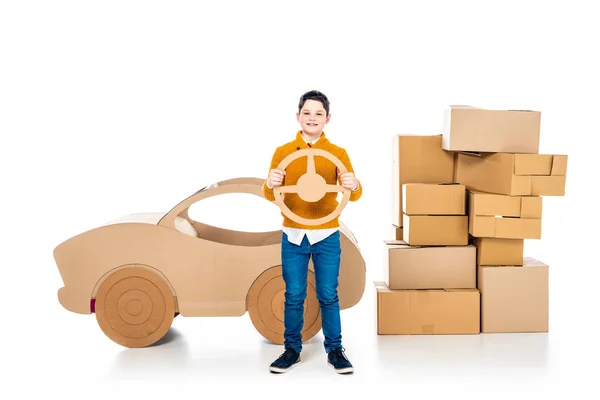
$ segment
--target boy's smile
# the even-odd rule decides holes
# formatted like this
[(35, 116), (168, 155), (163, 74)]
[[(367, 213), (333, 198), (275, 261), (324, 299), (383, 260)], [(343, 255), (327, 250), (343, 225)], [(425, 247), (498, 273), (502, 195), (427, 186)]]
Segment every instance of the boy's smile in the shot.
[(320, 101), (312, 100), (307, 100), (303, 106), (300, 113), (297, 113), (297, 119), (301, 126), (303, 133), (307, 140), (311, 141), (318, 138), (322, 133), (325, 124), (329, 122), (331, 115), (328, 115), (323, 105)]

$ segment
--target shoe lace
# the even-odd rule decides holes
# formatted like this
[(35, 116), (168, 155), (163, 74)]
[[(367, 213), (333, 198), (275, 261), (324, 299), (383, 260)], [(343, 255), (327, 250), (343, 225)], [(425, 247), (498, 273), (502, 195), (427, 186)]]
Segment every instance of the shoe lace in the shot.
[(294, 356), (295, 352), (293, 349), (286, 349), (282, 355), (281, 356), (283, 359), (288, 360), (292, 358)]
[(346, 356), (345, 355), (345, 348), (341, 347), (343, 348), (338, 348), (333, 350), (332, 353), (333, 353), (333, 357), (336, 359), (340, 358), (348, 360)]

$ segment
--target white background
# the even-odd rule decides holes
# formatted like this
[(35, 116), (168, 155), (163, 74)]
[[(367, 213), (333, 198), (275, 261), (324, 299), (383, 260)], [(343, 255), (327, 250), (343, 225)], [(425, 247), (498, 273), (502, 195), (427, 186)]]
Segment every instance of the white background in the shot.
[[(597, 312), (598, 262), (594, 251), (598, 224), (596, 187), (599, 94), (598, 23), (590, 2), (514, 1), (491, 2), (371, 1), (22, 1), (0, 2), (0, 134), (2, 295), (2, 398), (57, 395), (63, 398), (202, 398), (232, 394), (306, 398), (317, 394), (480, 398), (575, 393), (587, 388), (597, 393)], [(282, 349), (263, 340), (246, 315), (238, 318), (177, 318), (165, 344), (146, 349), (126, 349), (111, 342), (100, 330), (93, 316), (75, 314), (62, 309), (55, 294), (62, 284), (51, 253), (61, 241), (118, 217), (136, 212), (165, 211), (200, 187), (238, 176), (265, 177), (274, 147), (292, 139), (298, 127), (295, 117), (299, 95), (313, 88), (323, 91), (331, 100), (332, 119), (325, 132), (332, 141), (347, 149), (365, 192), (360, 202), (348, 204), (341, 218), (357, 237), (367, 264), (367, 284), (361, 303), (342, 313), (344, 344), (357, 371), (351, 376), (339, 376), (326, 366), (321, 334), (305, 346), (304, 363), (285, 375), (271, 375), (266, 368)], [(382, 279), (383, 240), (391, 236), (391, 137), (398, 133), (441, 134), (443, 111), (451, 103), (493, 108), (542, 110), (541, 152), (569, 154), (566, 197), (545, 197), (542, 240), (526, 240), (526, 253), (550, 265), (550, 332), (546, 334), (386, 337), (375, 335), (373, 280)], [(216, 225), (245, 230), (277, 230), (281, 221), (277, 206), (244, 194), (222, 198), (194, 216)]]

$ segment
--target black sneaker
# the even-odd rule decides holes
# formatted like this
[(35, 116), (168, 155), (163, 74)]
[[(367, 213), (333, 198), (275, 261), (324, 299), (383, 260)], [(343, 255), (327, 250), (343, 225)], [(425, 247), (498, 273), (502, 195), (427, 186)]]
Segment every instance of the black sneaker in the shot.
[(299, 353), (289, 347), (281, 356), (270, 365), (269, 370), (275, 373), (282, 373), (286, 372), (301, 361), (300, 357), (300, 353)]
[(337, 373), (344, 374), (352, 373), (354, 370), (352, 365), (346, 356), (343, 348), (339, 348), (333, 350), (328, 353), (328, 364), (334, 368)]

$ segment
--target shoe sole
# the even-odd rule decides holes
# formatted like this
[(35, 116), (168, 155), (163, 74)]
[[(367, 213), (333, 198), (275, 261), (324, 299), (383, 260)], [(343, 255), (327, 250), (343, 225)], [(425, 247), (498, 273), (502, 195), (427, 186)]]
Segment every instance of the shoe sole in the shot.
[(336, 369), (328, 360), (327, 364), (334, 369), (337, 373), (342, 374), (349, 374), (354, 372), (354, 371), (353, 367), (351, 367)]
[(288, 368), (270, 367), (269, 368), (270, 372), (277, 373), (283, 373), (287, 372), (291, 369), (297, 365), (301, 363), (300, 357), (297, 362), (293, 364)]

